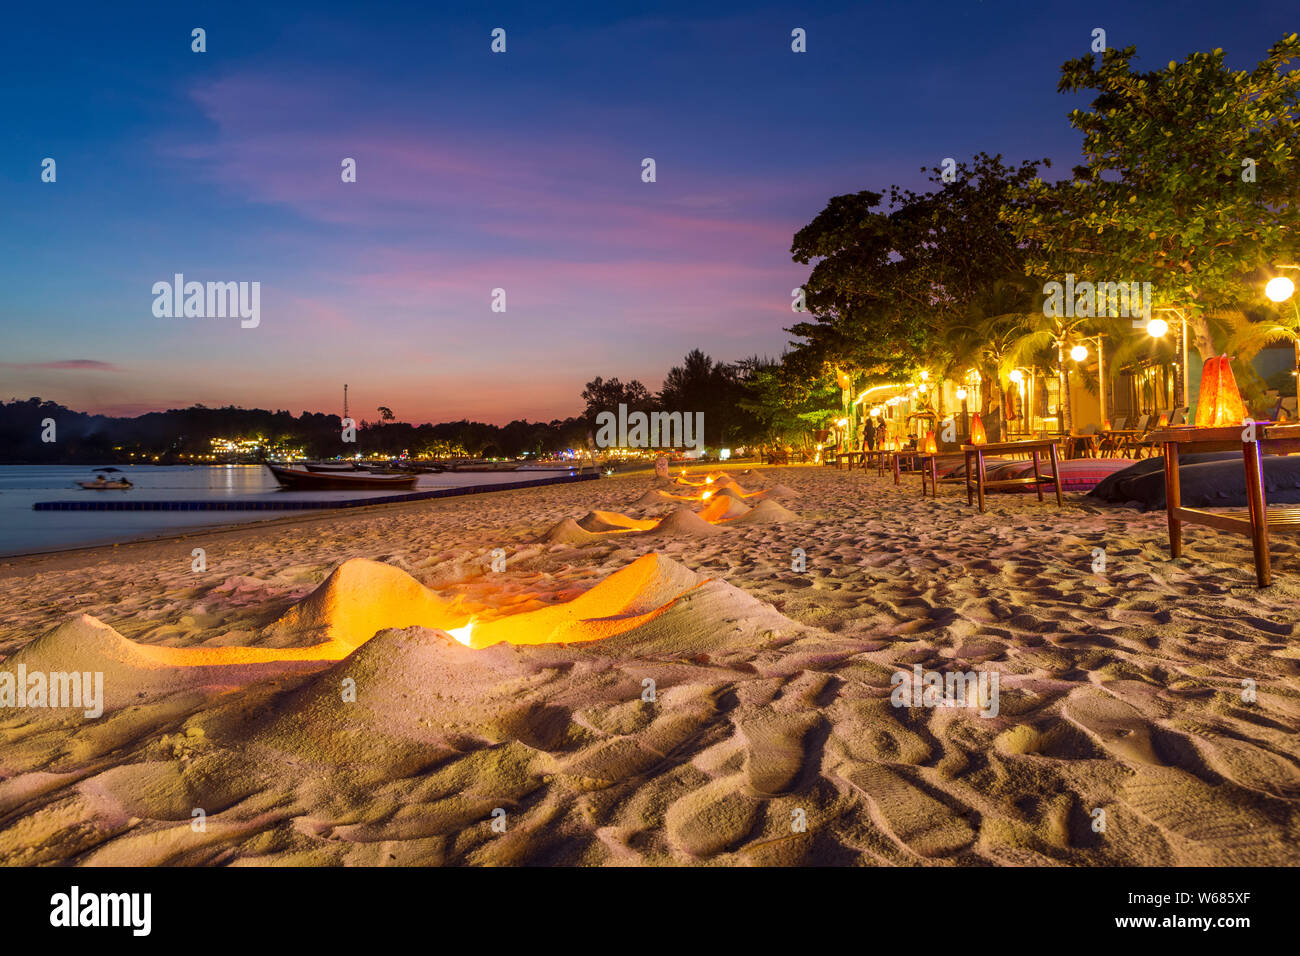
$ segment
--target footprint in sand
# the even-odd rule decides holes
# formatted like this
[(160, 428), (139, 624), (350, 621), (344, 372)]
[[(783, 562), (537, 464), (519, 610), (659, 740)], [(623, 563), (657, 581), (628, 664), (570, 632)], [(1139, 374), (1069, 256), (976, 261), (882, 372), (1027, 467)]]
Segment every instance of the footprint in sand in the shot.
[(665, 824), (670, 842), (682, 851), (697, 857), (709, 856), (736, 846), (753, 830), (761, 808), (760, 802), (744, 793), (745, 788), (739, 775), (715, 780), (679, 798), (666, 811)]
[(775, 796), (788, 792), (797, 782), (805, 763), (806, 754), (813, 732), (823, 721), (817, 712), (767, 716), (741, 723), (738, 729), (746, 742), (745, 774), (749, 785), (756, 794), (763, 796)]
[(880, 764), (855, 765), (846, 775), (848, 781), (864, 795), (870, 808), (873, 821), (898, 843), (924, 858), (937, 858), (954, 854), (970, 846), (976, 838), (976, 832), (964, 818), (896, 773)]
[(1086, 687), (1070, 693), (1061, 711), (1067, 720), (1084, 730), (1099, 744), (1117, 757), (1150, 765), (1163, 765), (1152, 745), (1150, 724), (1136, 709), (1099, 689)]

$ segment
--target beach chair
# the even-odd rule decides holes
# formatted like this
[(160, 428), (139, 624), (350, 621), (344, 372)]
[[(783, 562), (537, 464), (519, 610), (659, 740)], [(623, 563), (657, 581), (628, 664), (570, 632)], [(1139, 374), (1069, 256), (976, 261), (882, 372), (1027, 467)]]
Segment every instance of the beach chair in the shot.
[(1126, 436), (1123, 447), (1125, 454), (1136, 459), (1141, 457), (1143, 445), (1143, 439), (1150, 430), (1150, 425), (1153, 419), (1152, 415), (1142, 415), (1135, 425), (1130, 435)]
[(1113, 458), (1117, 457), (1122, 445), (1121, 436), (1114, 435), (1111, 432), (1124, 430), (1127, 422), (1127, 417), (1119, 417), (1115, 421), (1110, 431), (1103, 431), (1099, 447), (1099, 456)]
[(1168, 424), (1171, 426), (1178, 426), (1186, 424), (1187, 420), (1187, 415), (1190, 409), (1188, 405), (1174, 409), (1170, 416)]

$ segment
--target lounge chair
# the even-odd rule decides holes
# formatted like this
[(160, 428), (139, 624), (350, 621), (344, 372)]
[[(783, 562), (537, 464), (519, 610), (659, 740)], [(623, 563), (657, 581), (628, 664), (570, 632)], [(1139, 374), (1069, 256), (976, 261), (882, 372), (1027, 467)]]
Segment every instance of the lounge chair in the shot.
[(1142, 415), (1133, 428), (1134, 434), (1123, 438), (1122, 449), (1128, 457), (1141, 458), (1141, 441), (1148, 432), (1152, 416), (1148, 415)]
[[(1103, 457), (1116, 458), (1123, 446), (1122, 437), (1103, 433), (1102, 439), (1099, 445), (1099, 455)], [(1114, 431), (1124, 431), (1127, 421), (1126, 416), (1116, 419), (1112, 427)]]

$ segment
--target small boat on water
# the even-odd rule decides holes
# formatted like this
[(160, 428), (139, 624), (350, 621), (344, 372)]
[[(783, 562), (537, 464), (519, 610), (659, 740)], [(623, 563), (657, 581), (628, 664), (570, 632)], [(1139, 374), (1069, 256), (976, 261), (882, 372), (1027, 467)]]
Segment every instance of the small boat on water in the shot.
[(107, 473), (120, 473), (120, 469), (110, 467), (94, 469), (96, 476), (93, 480), (77, 482), (80, 487), (87, 490), (130, 490), (134, 484), (124, 477), (118, 478), (107, 477)]
[(419, 475), (406, 475), (384, 476), (365, 473), (314, 472), (273, 465), (268, 463), (267, 467), (282, 487), (297, 490), (346, 490), (413, 489)]
[(107, 479), (101, 476), (93, 480), (77, 482), (82, 489), (93, 490), (127, 490), (133, 488), (133, 483), (124, 478), (118, 479)]
[(305, 463), (304, 466), (308, 471), (316, 473), (326, 473), (355, 472), (360, 470), (353, 462), (321, 462), (319, 463)]

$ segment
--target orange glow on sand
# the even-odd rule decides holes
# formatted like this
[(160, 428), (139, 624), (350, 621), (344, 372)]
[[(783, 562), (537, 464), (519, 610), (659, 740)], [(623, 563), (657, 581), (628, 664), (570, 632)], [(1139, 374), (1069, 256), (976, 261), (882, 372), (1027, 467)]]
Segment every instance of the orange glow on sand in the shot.
[[(244, 647), (240, 646), (177, 648), (129, 642), (135, 651), (155, 665), (167, 667), (194, 667), (263, 664), (297, 661), (341, 661), (381, 630), (417, 626), (444, 631), (461, 644), (476, 649), (504, 642), (517, 645), (592, 642), (626, 632), (656, 618), (697, 585), (682, 589), (670, 582), (658, 555), (651, 551), (570, 601), (491, 619), (476, 616), (458, 627), (451, 624), (466, 617), (455, 602), (442, 601), (400, 569), (357, 558), (343, 564), (323, 585), (276, 622), (308, 620), (315, 626), (350, 635), (345, 639), (334, 639), (304, 647)], [(338, 595), (368, 582), (373, 586), (346, 606), (337, 602)], [(361, 622), (372, 630), (362, 638), (354, 628)], [(324, 609), (323, 620), (316, 615)]]

